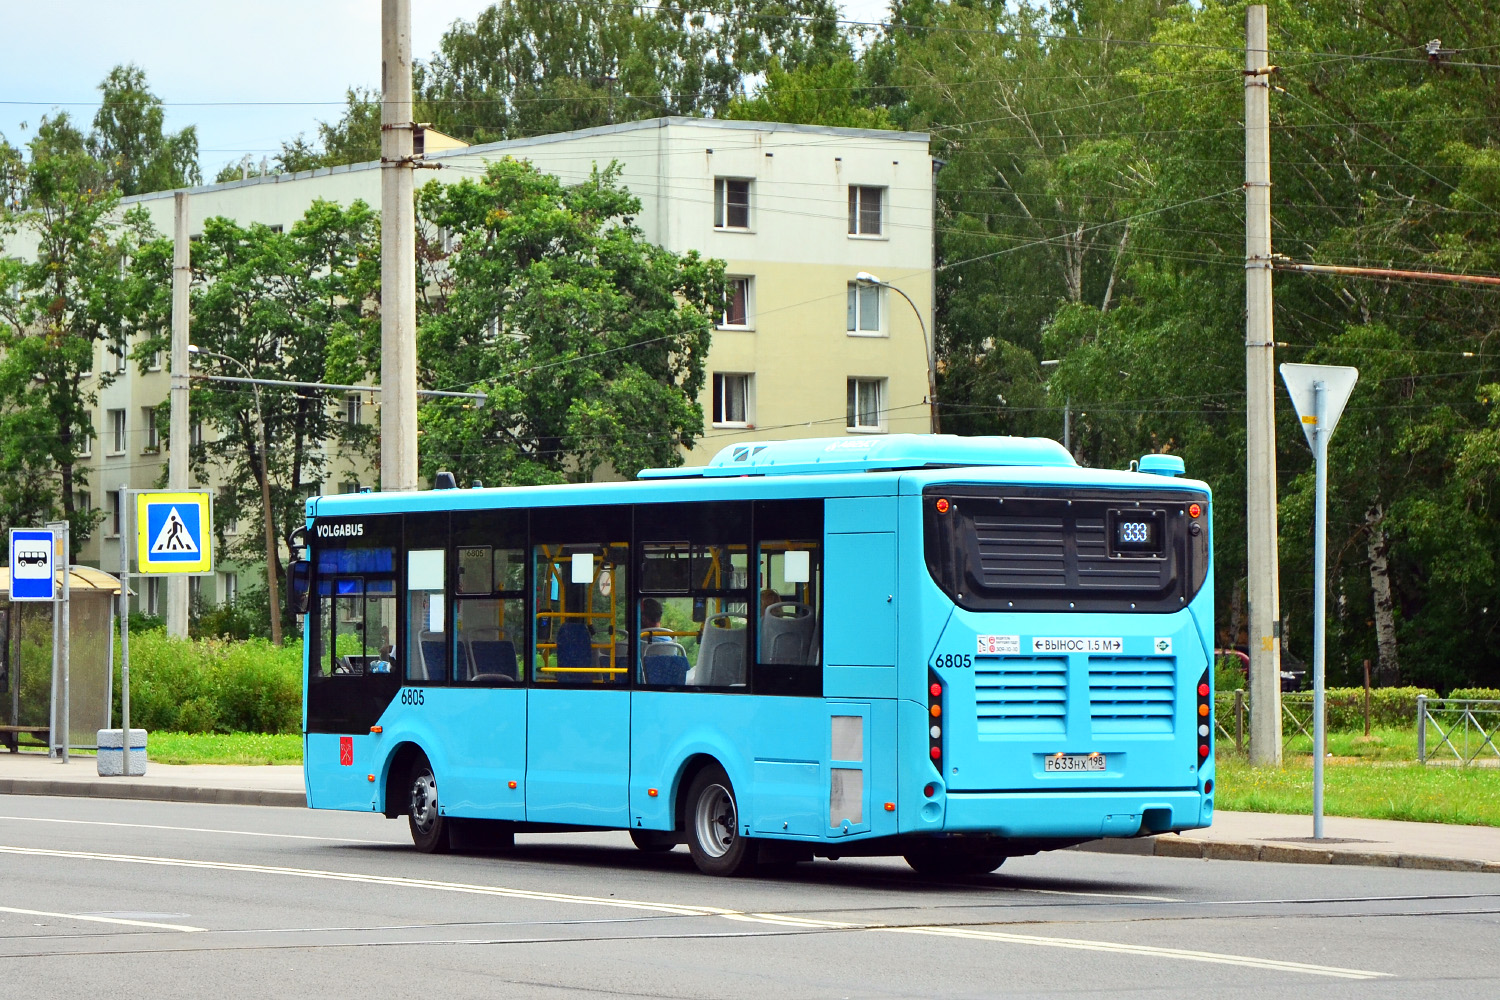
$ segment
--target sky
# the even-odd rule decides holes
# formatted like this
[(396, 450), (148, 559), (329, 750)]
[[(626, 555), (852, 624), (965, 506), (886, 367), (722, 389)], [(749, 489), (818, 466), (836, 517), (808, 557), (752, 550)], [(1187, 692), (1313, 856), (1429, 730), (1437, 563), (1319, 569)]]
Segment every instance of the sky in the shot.
[[(165, 102), (168, 131), (197, 124), (201, 166), (208, 181), (226, 164), (248, 155), (256, 162), (279, 151), (281, 142), (303, 132), (315, 139), (317, 121), (338, 118), (348, 86), (378, 87), (380, 66), (380, 0), (260, 0), (254, 3), (215, 0), (11, 0), (0, 35), (0, 135), (23, 146), (40, 116), (66, 110), (87, 129), (98, 106), (98, 84), (116, 64), (132, 62), (145, 70), (150, 88)], [(413, 53), (421, 60), (433, 53), (445, 29), (457, 19), (471, 20), (489, 4), (483, 0), (412, 0)], [(876, 21), (887, 15), (889, 0), (842, 0), (848, 19)]]

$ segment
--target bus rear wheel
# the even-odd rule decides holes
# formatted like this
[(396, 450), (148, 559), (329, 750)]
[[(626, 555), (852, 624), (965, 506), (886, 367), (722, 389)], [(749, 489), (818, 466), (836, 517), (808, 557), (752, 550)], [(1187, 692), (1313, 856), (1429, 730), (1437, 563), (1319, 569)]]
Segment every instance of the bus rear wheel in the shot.
[(1005, 855), (989, 853), (929, 850), (904, 855), (909, 866), (918, 874), (928, 877), (943, 877), (972, 876), (990, 873), (999, 868), (1006, 859)]
[(699, 772), (690, 785), (686, 801), (687, 837), (689, 849), (696, 867), (705, 874), (719, 876), (735, 876), (749, 873), (754, 869), (756, 860), (755, 843), (739, 833), (740, 823), (732, 784), (721, 767), (712, 764)]
[(640, 851), (648, 853), (662, 853), (670, 851), (681, 841), (674, 831), (667, 831), (632, 829), (628, 832), (633, 843)]
[(450, 845), (448, 822), (440, 813), (436, 778), (430, 764), (425, 757), (419, 757), (413, 764), (409, 786), (409, 826), (415, 847), (423, 853), (446, 853)]

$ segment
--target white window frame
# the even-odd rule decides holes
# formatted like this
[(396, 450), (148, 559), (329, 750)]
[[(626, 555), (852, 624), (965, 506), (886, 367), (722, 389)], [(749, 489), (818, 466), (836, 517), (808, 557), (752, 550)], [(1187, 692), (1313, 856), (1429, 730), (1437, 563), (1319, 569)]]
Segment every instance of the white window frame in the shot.
[[(754, 428), (754, 373), (732, 372), (715, 372), (712, 377), (711, 426), (722, 428)], [(733, 412), (727, 405), (731, 398), (727, 390), (732, 385), (737, 386), (742, 394), (740, 419), (731, 419)]]
[(362, 421), (362, 399), (358, 393), (348, 393), (344, 400), (344, 422), (349, 426), (359, 426)]
[(113, 373), (117, 375), (126, 373), (128, 368), (129, 345), (127, 335), (120, 334), (110, 340), (109, 351), (114, 357)]
[[(888, 199), (886, 195), (888, 188), (882, 186), (850, 184), (848, 189), (849, 213), (848, 222), (850, 238), (863, 239), (884, 239), (888, 238), (885, 232), (885, 218)], [(877, 202), (876, 224), (872, 232), (865, 229), (866, 202), (872, 191)]]
[(89, 432), (85, 435), (77, 453), (77, 457), (82, 458), (91, 458), (93, 453), (92, 443), (94, 438), (91, 418)]
[[(888, 379), (881, 377), (850, 376), (846, 382), (846, 430), (850, 433), (886, 433), (886, 412)], [(874, 399), (876, 419), (874, 423), (866, 423), (863, 419), (865, 408), (859, 394), (871, 390), (876, 394)], [(855, 398), (849, 400), (851, 393)]]
[(189, 442), (190, 448), (195, 447), (201, 447), (204, 442), (204, 426), (202, 421), (194, 419), (190, 421), (189, 438)]
[(107, 409), (106, 414), (110, 434), (108, 455), (117, 456), (125, 454), (128, 443), (128, 419), (127, 410), (123, 408)]
[[(714, 178), (714, 227), (715, 231), (740, 232), (750, 232), (753, 228), (754, 184), (751, 178), (725, 176)], [(730, 184), (745, 184), (744, 210), (745, 214), (744, 225), (735, 225), (730, 223), (729, 218), (730, 203), (729, 202)]]
[[(852, 281), (847, 284), (846, 311), (846, 331), (849, 336), (880, 337), (888, 335), (884, 323), (886, 312), (885, 289), (878, 285)], [(867, 305), (873, 300), (876, 315), (873, 329), (864, 326), (867, 315)]]
[(106, 511), (105, 509), (106, 538), (118, 538), (120, 534), (120, 519), (119, 494), (117, 490), (109, 490), (105, 492)]
[[(724, 307), (720, 317), (719, 329), (734, 330), (752, 330), (754, 326), (754, 277), (747, 275), (727, 275), (726, 280)], [(733, 297), (734, 284), (741, 282), (744, 286), (744, 305), (742, 322), (731, 322), (730, 307)]]
[(144, 613), (151, 615), (160, 615), (162, 606), (162, 579), (158, 577), (149, 577), (145, 581), (146, 585), (144, 595)]
[(238, 585), (237, 573), (233, 572), (224, 572), (220, 574), (221, 579), (220, 604), (232, 604), (237, 598)]

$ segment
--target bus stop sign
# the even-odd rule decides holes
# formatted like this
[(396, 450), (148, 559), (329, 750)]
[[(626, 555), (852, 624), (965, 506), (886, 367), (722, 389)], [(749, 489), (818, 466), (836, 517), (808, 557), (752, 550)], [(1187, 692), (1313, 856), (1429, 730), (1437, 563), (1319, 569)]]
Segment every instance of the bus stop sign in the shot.
[(138, 572), (145, 575), (168, 574), (204, 575), (212, 573), (212, 527), (210, 494), (205, 491), (185, 492), (141, 491), (136, 498), (136, 528)]
[(54, 569), (54, 556), (56, 549), (55, 532), (50, 529), (10, 529), (10, 551), (11, 601), (53, 601), (57, 595)]

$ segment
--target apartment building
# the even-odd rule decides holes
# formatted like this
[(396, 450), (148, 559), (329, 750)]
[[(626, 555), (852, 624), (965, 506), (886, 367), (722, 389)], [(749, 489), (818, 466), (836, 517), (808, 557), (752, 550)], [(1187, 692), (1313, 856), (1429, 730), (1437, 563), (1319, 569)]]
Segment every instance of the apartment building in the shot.
[[(527, 161), (567, 183), (583, 182), (595, 165), (621, 164), (622, 182), (643, 203), (638, 222), (646, 239), (677, 252), (692, 250), (727, 261), (729, 290), (710, 351), (701, 402), (706, 427), (685, 461), (700, 465), (727, 444), (742, 440), (928, 431), (930, 425), (929, 378), (932, 353), (933, 167), (926, 134), (688, 118), (662, 118), (486, 145), (427, 150), (426, 159), (442, 169), (419, 172), (417, 181), (452, 182), (481, 175), (486, 162), (506, 155)], [(122, 359), (128, 343), (103, 346), (97, 364), (113, 366), (118, 378), (99, 392), (87, 501), (106, 512), (104, 527), (81, 553), (83, 561), (115, 569), (119, 558), (113, 494), (122, 483), (141, 489), (157, 484), (165, 458), (154, 407), (167, 397), (169, 375), (161, 363), (142, 373)], [(379, 163), (365, 163), (191, 189), (191, 232), (213, 215), (274, 226), (291, 226), (315, 199), (379, 205)], [(172, 232), (173, 191), (126, 198), (124, 207), (144, 206), (161, 232)], [(358, 463), (335, 459), (323, 492), (333, 493), (377, 478)], [(221, 574), (204, 594), (219, 600), (258, 573)], [(357, 399), (342, 401), (348, 420), (377, 421), (378, 408)], [(142, 593), (142, 609), (158, 607), (161, 594)], [(888, 288), (855, 281), (861, 272), (877, 276)]]

